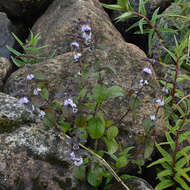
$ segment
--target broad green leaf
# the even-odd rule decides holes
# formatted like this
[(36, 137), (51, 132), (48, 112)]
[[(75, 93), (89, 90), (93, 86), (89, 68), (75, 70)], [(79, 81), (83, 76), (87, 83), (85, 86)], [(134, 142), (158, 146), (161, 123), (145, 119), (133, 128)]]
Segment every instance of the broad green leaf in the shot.
[(107, 88), (105, 86), (99, 85), (97, 85), (93, 88), (92, 93), (93, 91), (93, 96), (96, 101), (96, 102), (100, 103), (104, 101), (107, 97), (108, 93), (107, 92)]
[(152, 139), (148, 138), (147, 137), (146, 142), (144, 154), (144, 159), (146, 159), (150, 158), (151, 155), (154, 149), (154, 143)]
[(95, 187), (97, 187), (102, 183), (103, 173), (104, 173), (103, 169), (99, 167), (94, 167), (96, 168), (91, 168), (89, 172), (88, 170), (87, 176), (87, 180), (89, 184)]
[(112, 139), (110, 140), (104, 137), (104, 140), (107, 147), (108, 151), (109, 154), (113, 154), (117, 151), (118, 147), (118, 145), (115, 139)]
[(104, 133), (105, 129), (105, 127), (101, 119), (96, 117), (91, 118), (88, 122), (87, 129), (89, 134), (92, 139), (98, 139), (102, 137)]
[(118, 86), (113, 86), (107, 89), (107, 94), (108, 98), (115, 98), (120, 96), (124, 96), (125, 95), (125, 91), (120, 87)]
[(50, 99), (49, 98), (49, 93), (47, 89), (45, 88), (44, 87), (41, 91), (41, 96), (46, 100)]
[(115, 138), (118, 134), (118, 128), (116, 126), (112, 126), (108, 128), (106, 132), (107, 132), (107, 138), (111, 140), (111, 139)]
[(43, 74), (34, 74), (36, 80), (37, 79), (42, 80), (46, 80), (47, 78), (47, 76)]
[(85, 179), (85, 174), (86, 176), (85, 172), (86, 174), (86, 169), (84, 165), (81, 165), (77, 167), (74, 167), (74, 176), (78, 179), (82, 180), (81, 181)]
[(116, 162), (116, 167), (119, 168), (125, 167), (128, 163), (130, 161), (124, 156), (122, 156), (118, 158)]

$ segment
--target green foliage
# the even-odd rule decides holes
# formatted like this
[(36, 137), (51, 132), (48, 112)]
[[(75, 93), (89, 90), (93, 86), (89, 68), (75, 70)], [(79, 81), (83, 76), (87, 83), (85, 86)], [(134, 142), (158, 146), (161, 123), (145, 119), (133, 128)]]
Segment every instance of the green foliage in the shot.
[[(25, 66), (25, 64), (35, 64), (43, 60), (48, 58), (46, 57), (41, 57), (39, 54), (41, 49), (43, 49), (47, 47), (47, 45), (45, 46), (37, 47), (38, 42), (41, 38), (39, 34), (38, 34), (34, 36), (32, 32), (30, 32), (30, 38), (29, 42), (27, 39), (26, 43), (23, 43), (13, 32), (12, 34), (13, 36), (19, 44), (23, 49), (24, 53), (21, 53), (14, 49), (8, 46), (7, 47), (9, 51), (13, 53), (16, 57), (11, 56), (11, 58), (13, 62), (16, 66), (21, 67)], [(53, 57), (53, 53), (52, 55), (49, 57)]]

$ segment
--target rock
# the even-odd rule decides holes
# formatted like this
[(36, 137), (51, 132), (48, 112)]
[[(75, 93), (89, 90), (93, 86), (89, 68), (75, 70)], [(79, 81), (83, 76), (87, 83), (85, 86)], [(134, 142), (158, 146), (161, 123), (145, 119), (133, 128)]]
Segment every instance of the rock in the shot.
[(115, 29), (110, 22), (108, 17), (101, 6), (98, 0), (91, 0), (87, 1), (83, 0), (55, 0), (49, 7), (45, 13), (39, 18), (32, 28), (34, 35), (40, 33), (42, 38), (38, 45), (38, 46), (49, 45), (49, 47), (41, 51), (41, 54), (45, 56), (49, 56), (56, 50), (56, 55), (60, 55), (67, 52), (71, 51), (71, 47), (70, 45), (72, 41), (81, 40), (76, 37), (81, 34), (81, 24), (90, 22), (90, 25), (92, 29), (93, 37), (96, 46), (103, 46), (103, 47), (112, 42), (112, 39), (118, 43), (122, 40), (121, 36)]
[[(31, 65), (30, 68), (25, 67), (16, 71), (10, 76), (5, 85), (5, 92), (12, 95), (16, 93), (19, 89), (18, 83), (19, 79), (26, 78), (27, 74), (31, 73), (35, 75), (39, 74), (47, 76), (45, 81), (44, 81), (49, 92), (50, 101), (59, 101), (62, 106), (65, 99), (78, 95), (80, 90), (80, 75), (76, 75), (81, 69), (81, 65), (86, 64), (88, 71), (93, 70), (95, 71), (97, 68), (103, 68), (108, 66), (112, 68), (117, 72), (114, 74), (108, 70), (102, 83), (107, 86), (119, 85), (127, 92), (131, 89), (140, 88), (139, 82), (143, 76), (143, 68), (147, 66), (151, 68), (151, 65), (146, 65), (140, 58), (145, 56), (143, 52), (135, 46), (120, 42), (118, 47), (106, 47), (105, 50), (96, 49), (91, 51), (85, 50), (80, 63), (76, 62), (73, 62), (73, 52), (67, 53), (45, 61), (38, 64)], [(150, 118), (151, 115), (156, 112), (156, 109), (154, 101), (158, 96), (156, 90), (153, 89), (147, 86), (143, 90), (141, 95), (139, 108), (138, 108), (136, 117), (137, 119), (136, 124), (133, 120), (132, 112), (122, 119), (121, 125), (118, 120), (126, 113), (129, 102), (129, 97), (122, 98), (118, 98), (115, 100), (106, 102), (105, 111), (107, 117), (114, 120), (114, 123), (118, 124), (123, 135), (120, 139), (122, 143), (125, 147), (131, 145), (131, 146), (135, 145), (139, 149), (142, 144), (138, 140), (139, 136), (145, 136), (145, 130), (143, 126), (143, 122), (145, 118)], [(45, 106), (46, 101), (45, 101), (38, 96), (33, 95), (33, 89), (36, 89), (43, 81), (34, 78), (29, 83), (25, 80), (21, 81), (23, 86), (27, 86), (31, 90), (26, 91), (25, 96), (29, 97), (30, 101), (35, 105), (36, 100), (38, 105)], [(161, 110), (157, 114), (157, 119), (155, 124), (156, 136), (163, 132), (162, 125)], [(88, 82), (84, 83), (89, 89), (92, 88), (97, 80), (89, 78)], [(60, 88), (63, 96), (60, 100), (56, 95), (60, 93)], [(85, 106), (85, 110), (80, 110), (82, 113), (87, 111)], [(153, 77), (150, 81), (154, 81), (154, 73)], [(141, 155), (144, 154), (142, 150)]]
[(0, 10), (8, 15), (8, 17), (14, 20), (23, 20), (27, 23), (28, 22), (32, 23), (48, 6), (52, 1), (53, 0), (34, 0), (30, 1), (26, 0), (1, 0), (0, 3)]
[[(63, 138), (53, 129), (47, 128), (41, 123), (36, 124), (32, 123), (34, 124), (22, 125), (16, 130), (8, 134), (1, 134), (0, 137), (1, 144), (0, 145), (0, 174), (1, 178), (0, 182), (0, 186), (5, 189), (18, 190), (44, 189), (53, 190), (62, 190), (60, 189), (68, 190), (77, 189), (79, 184), (74, 177), (73, 172), (73, 167), (71, 167), (73, 164), (70, 158), (71, 148), (70, 143), (67, 139)], [(88, 190), (88, 186), (85, 187), (84, 182), (83, 187), (78, 189), (84, 190)]]
[(36, 116), (32, 113), (31, 112), (28, 108), (23, 105), (21, 105), (17, 99), (6, 94), (0, 92), (0, 133), (1, 133), (14, 130), (22, 123), (25, 123), (35, 121)]
[(0, 90), (1, 92), (3, 88), (3, 84), (6, 78), (10, 73), (12, 66), (12, 65), (8, 59), (3, 57), (0, 57)]
[[(141, 178), (137, 177), (134, 177), (130, 178), (126, 180), (125, 179), (125, 183), (129, 188), (131, 190), (153, 190), (153, 188), (148, 182)], [(121, 190), (125, 190), (125, 189), (122, 185), (118, 184), (114, 185), (108, 190), (116, 190), (120, 189)]]
[(12, 32), (18, 36), (24, 31), (24, 26), (21, 24), (17, 24), (13, 25), (9, 19), (7, 17), (5, 13), (0, 12), (0, 57), (3, 57), (10, 58), (10, 54), (11, 54), (9, 50), (8, 50), (6, 46), (8, 45), (9, 46), (12, 48), (15, 47), (16, 43), (15, 39), (14, 38), (11, 33), (13, 33)]

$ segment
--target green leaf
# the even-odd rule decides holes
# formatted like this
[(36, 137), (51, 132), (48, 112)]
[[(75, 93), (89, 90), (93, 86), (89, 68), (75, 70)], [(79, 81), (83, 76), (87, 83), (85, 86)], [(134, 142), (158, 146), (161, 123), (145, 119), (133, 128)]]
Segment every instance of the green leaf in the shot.
[(87, 129), (89, 134), (92, 139), (98, 139), (102, 137), (104, 133), (105, 129), (105, 126), (100, 118), (94, 117), (92, 118), (88, 121)]
[(166, 158), (166, 162), (168, 162), (171, 166), (172, 162), (172, 156), (158, 144), (156, 142), (156, 146), (157, 148), (164, 158)]
[(117, 86), (113, 86), (107, 89), (108, 98), (115, 98), (120, 96), (124, 96), (125, 94), (125, 92), (121, 87)]
[(162, 190), (172, 186), (174, 183), (172, 180), (168, 179), (164, 179), (156, 186), (155, 190)]
[(144, 7), (145, 1), (144, 0), (140, 0), (139, 3), (138, 12), (145, 16), (146, 16), (146, 12), (145, 5)]
[(92, 93), (93, 91), (93, 96), (97, 103), (102, 103), (107, 97), (108, 93), (107, 92), (107, 88), (105, 86), (99, 85), (97, 85), (93, 88)]
[(41, 96), (46, 100), (50, 99), (49, 98), (49, 93), (47, 89), (45, 88), (44, 87), (41, 91)]
[(125, 21), (127, 19), (134, 17), (136, 17), (136, 15), (134, 15), (130, 12), (126, 12), (122, 14), (118, 17), (114, 19), (118, 21), (117, 22), (121, 21)]
[(107, 4), (101, 3), (102, 6), (108, 9), (115, 10), (117, 10), (124, 11), (123, 7), (122, 7), (119, 5), (111, 4)]
[(85, 179), (85, 175), (86, 169), (84, 165), (79, 165), (81, 166), (74, 167), (74, 175), (76, 178), (81, 180), (81, 181)]
[(25, 65), (26, 64), (22, 61), (11, 56), (11, 58), (14, 64), (19, 67), (24, 67)]
[(151, 155), (154, 149), (154, 143), (152, 139), (151, 138), (147, 138), (146, 141), (145, 149), (144, 154), (144, 159), (146, 159), (150, 158)]
[(22, 47), (24, 48), (23, 43), (13, 32), (12, 34), (13, 36), (16, 40), (21, 46)]
[(47, 76), (42, 74), (36, 74), (34, 75), (36, 79), (42, 80), (46, 80), (47, 78)]
[(104, 140), (108, 150), (109, 155), (110, 154), (112, 154), (116, 152), (118, 148), (118, 145), (115, 139), (111, 139), (111, 140), (104, 137)]
[(159, 179), (164, 177), (167, 176), (172, 176), (172, 169), (168, 169), (164, 170), (160, 171), (162, 172), (157, 173), (157, 175)]
[(186, 183), (179, 175), (175, 175), (174, 180), (175, 178), (175, 182), (176, 180), (180, 185), (182, 187), (186, 190), (189, 190), (189, 187)]
[(167, 158), (161, 158), (157, 160), (148, 165), (147, 167), (152, 167), (152, 166), (164, 163), (167, 161)]
[(69, 123), (62, 120), (58, 122), (60, 123), (59, 124), (64, 132), (66, 133), (66, 132), (71, 130), (72, 129)]
[(147, 23), (143, 20), (145, 19), (143, 17), (139, 22), (139, 26), (141, 34), (143, 34), (143, 25)]
[(118, 158), (116, 162), (116, 167), (119, 168), (125, 167), (128, 163), (130, 161), (124, 156), (122, 156)]
[(173, 152), (175, 148), (175, 143), (171, 136), (170, 137), (170, 133), (168, 132), (165, 133), (168, 143), (169, 142), (171, 143), (169, 143), (172, 150)]
[(109, 127), (107, 130), (107, 136), (109, 140), (110, 138), (110, 140), (114, 138), (118, 135), (118, 128), (115, 126), (111, 126), (113, 127)]
[(164, 47), (162, 47), (163, 49), (167, 51), (171, 58), (175, 61), (177, 61), (177, 58), (174, 53), (173, 53), (168, 49)]
[(88, 170), (87, 176), (87, 180), (89, 184), (95, 187), (98, 187), (102, 182), (103, 173), (103, 169), (99, 167), (94, 167), (96, 168), (91, 168), (89, 172)]

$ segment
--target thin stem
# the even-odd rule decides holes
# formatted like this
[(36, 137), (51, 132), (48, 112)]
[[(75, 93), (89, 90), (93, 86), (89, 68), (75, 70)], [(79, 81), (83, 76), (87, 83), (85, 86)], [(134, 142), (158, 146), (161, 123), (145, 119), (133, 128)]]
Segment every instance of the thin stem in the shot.
[[(183, 126), (184, 123), (186, 119), (186, 115), (185, 115), (181, 124), (177, 131), (176, 135), (175, 144), (175, 149), (173, 153), (172, 160), (173, 160), (172, 163), (172, 178), (174, 178), (176, 173), (175, 169), (176, 161), (176, 155), (178, 151), (179, 141), (179, 137), (180, 131)], [(176, 181), (173, 187), (173, 190), (176, 190)]]
[(174, 79), (172, 93), (171, 94), (172, 98), (170, 103), (171, 105), (172, 106), (175, 94), (177, 81), (178, 76), (179, 64), (179, 60), (178, 60), (174, 63), (176, 64), (175, 67), (176, 65), (175, 69), (176, 67), (175, 74), (175, 78)]
[[(101, 162), (108, 170), (114, 177), (126, 190), (130, 190), (129, 188), (123, 181), (115, 172), (109, 164), (100, 156), (85, 146), (79, 143), (80, 148), (81, 147), (94, 156), (95, 156), (95, 158)], [(68, 139), (71, 139), (71, 137), (63, 133), (59, 133), (59, 137), (63, 140), (65, 140), (64, 136), (65, 137)], [(58, 126), (55, 128), (59, 129)], [(61, 136), (63, 135), (64, 137)]]

